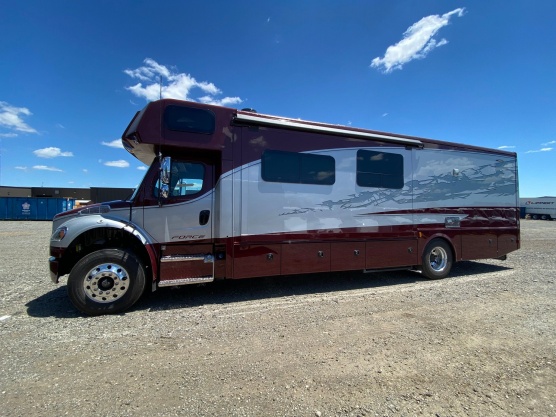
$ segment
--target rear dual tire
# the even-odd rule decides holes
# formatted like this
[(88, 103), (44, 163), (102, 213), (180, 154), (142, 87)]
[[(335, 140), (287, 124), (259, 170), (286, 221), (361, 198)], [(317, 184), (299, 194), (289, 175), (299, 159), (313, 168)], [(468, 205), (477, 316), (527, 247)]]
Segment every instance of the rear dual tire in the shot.
[(113, 314), (125, 311), (138, 301), (144, 291), (146, 283), (145, 269), (138, 257), (132, 253), (122, 249), (102, 249), (85, 256), (74, 266), (69, 276), (67, 286), (69, 298), (77, 309), (86, 314), (90, 315)]
[(426, 247), (422, 257), (422, 274), (429, 279), (441, 279), (446, 277), (449, 273), (453, 264), (453, 256), (451, 248), (445, 240), (441, 239), (433, 239)]

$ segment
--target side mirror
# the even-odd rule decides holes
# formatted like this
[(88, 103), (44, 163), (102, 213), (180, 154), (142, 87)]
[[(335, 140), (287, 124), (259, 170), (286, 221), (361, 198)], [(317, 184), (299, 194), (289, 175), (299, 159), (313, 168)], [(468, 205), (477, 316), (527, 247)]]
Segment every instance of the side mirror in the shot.
[(161, 166), (161, 175), (160, 179), (162, 184), (164, 184), (169, 185), (170, 181), (171, 165), (171, 157), (165, 157), (162, 159)]
[(160, 177), (160, 189), (159, 196), (165, 199), (169, 197), (169, 189), (171, 170), (171, 157), (164, 157), (161, 162)]

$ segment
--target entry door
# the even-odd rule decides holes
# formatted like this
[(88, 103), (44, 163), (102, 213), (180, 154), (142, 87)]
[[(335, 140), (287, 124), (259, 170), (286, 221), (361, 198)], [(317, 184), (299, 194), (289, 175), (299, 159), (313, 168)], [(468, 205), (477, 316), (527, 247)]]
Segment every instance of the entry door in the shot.
[(151, 207), (145, 209), (144, 225), (147, 230), (161, 245), (160, 285), (176, 285), (208, 281), (212, 280), (214, 276), (213, 247), (212, 240), (213, 234), (214, 202), (214, 164), (205, 162), (182, 160), (173, 157), (171, 166), (169, 190), (168, 197), (161, 199), (161, 206)]

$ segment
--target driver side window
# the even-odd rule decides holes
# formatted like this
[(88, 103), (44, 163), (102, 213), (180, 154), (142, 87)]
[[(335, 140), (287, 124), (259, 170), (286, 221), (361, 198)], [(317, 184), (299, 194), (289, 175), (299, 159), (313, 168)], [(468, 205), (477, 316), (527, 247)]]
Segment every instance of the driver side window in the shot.
[(170, 196), (177, 197), (196, 194), (202, 190), (204, 177), (204, 167), (202, 164), (189, 162), (173, 161), (171, 170), (170, 183)]
[[(193, 195), (198, 193), (202, 190), (205, 176), (205, 169), (204, 165), (200, 163), (188, 162), (176, 160), (172, 160), (170, 169), (169, 188), (169, 198), (176, 198)], [(154, 196), (158, 198), (160, 188), (161, 184), (159, 179), (154, 190)]]

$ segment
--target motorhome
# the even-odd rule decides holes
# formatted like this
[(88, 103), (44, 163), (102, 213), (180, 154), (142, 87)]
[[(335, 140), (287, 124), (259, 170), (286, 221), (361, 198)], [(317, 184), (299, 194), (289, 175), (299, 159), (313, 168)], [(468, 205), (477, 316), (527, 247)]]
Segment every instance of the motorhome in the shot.
[(137, 301), (145, 289), (201, 283), (217, 280), (339, 271), (417, 270), (430, 280), (446, 277), (455, 261), (503, 257), (520, 247), (517, 161), (515, 153), (429, 139), (261, 114), (257, 112), (168, 99), (151, 102), (134, 116), (121, 138), (126, 151), (150, 167), (130, 200), (109, 202), (61, 213), (54, 218), (49, 261), (52, 280), (57, 283), (60, 277), (69, 274), (67, 286), (70, 299), (81, 312), (93, 315), (125, 311)]

